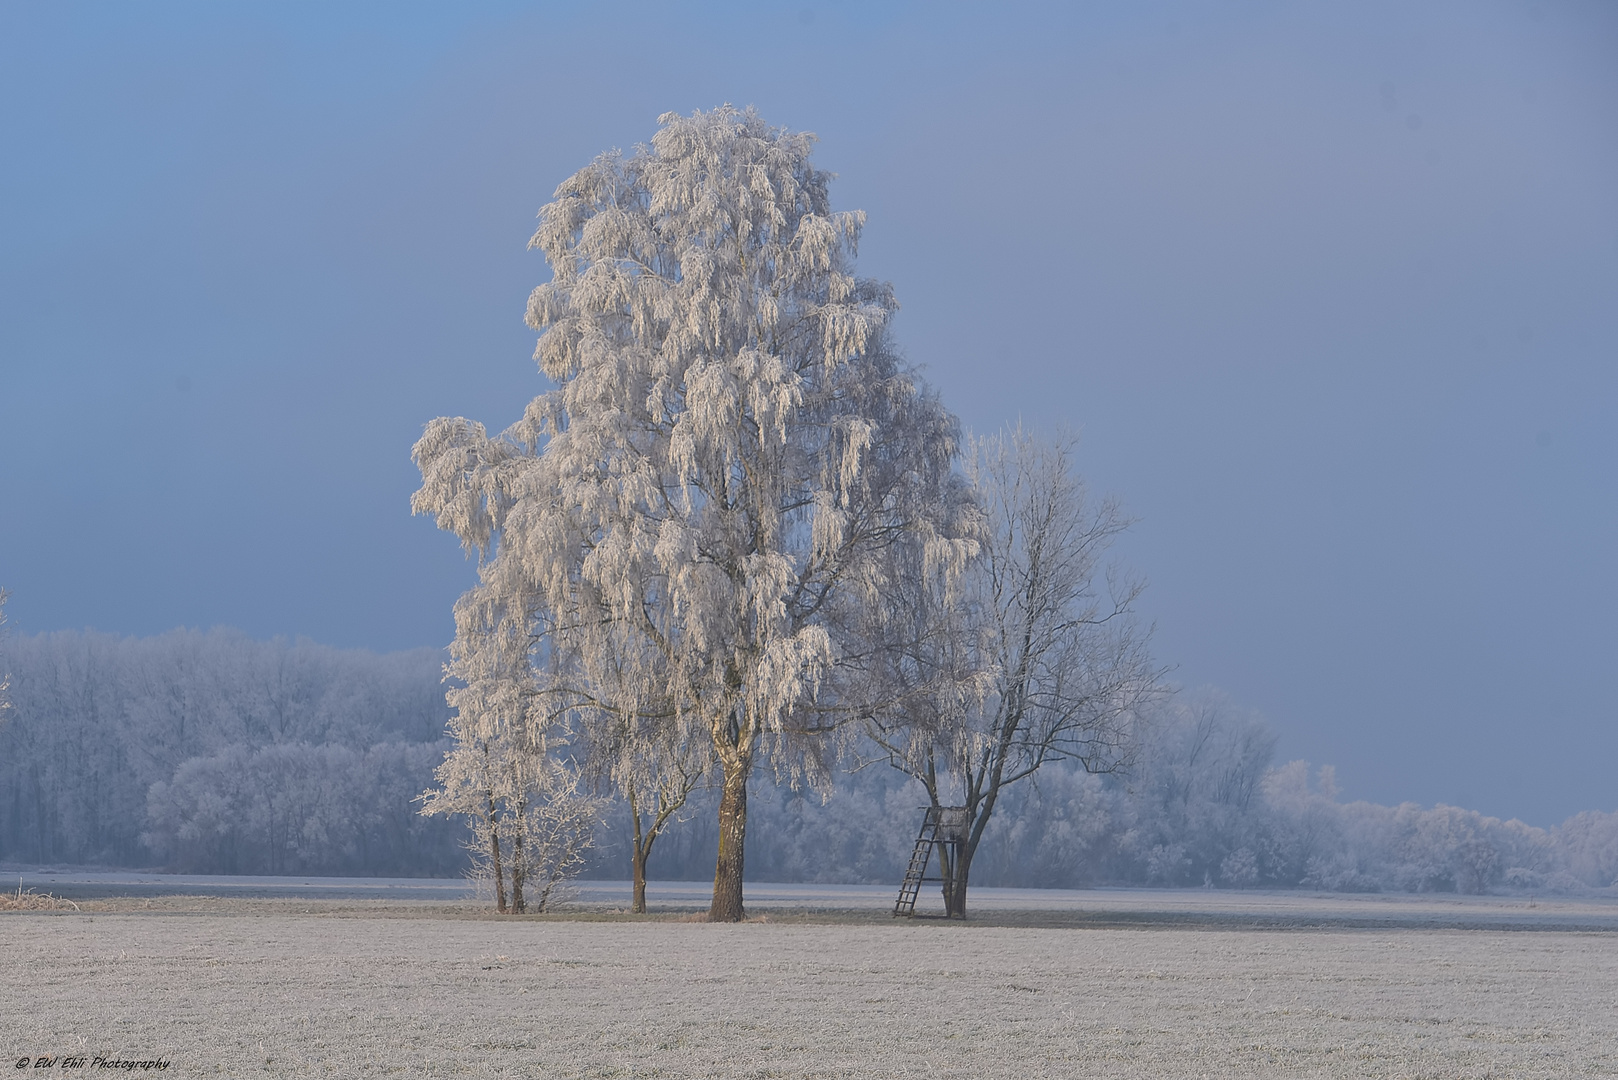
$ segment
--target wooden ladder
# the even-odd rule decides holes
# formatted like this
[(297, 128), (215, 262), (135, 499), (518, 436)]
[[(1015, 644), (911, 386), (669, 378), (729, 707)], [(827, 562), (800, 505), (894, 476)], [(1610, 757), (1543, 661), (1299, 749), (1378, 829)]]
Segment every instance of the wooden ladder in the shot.
[(961, 838), (960, 830), (964, 821), (964, 808), (924, 807), (925, 813), (893, 911), (894, 917), (914, 917), (918, 894), (923, 883), (929, 881), (944, 882), (942, 877), (927, 877), (926, 872), (935, 846), (942, 844), (959, 846)]
[(901, 884), (894, 910), (894, 916), (912, 916), (919, 891), (925, 879), (925, 872), (930, 859), (933, 844), (933, 840), (926, 836), (928, 829), (924, 823), (922, 833), (916, 841), (905, 876)]

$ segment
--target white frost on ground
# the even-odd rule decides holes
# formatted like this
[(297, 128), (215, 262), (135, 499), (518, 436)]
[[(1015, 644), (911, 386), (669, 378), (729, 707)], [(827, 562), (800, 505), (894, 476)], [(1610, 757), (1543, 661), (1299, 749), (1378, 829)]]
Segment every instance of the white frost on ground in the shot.
[(1397, 930), (1045, 929), (935, 922), (705, 925), (674, 922), (576, 922), (276, 915), (19, 913), (0, 916), (0, 948), (10, 977), (0, 983), (0, 1051), (11, 1056), (80, 1053), (170, 1058), (169, 1076), (382, 1075), (556, 1077), (1538, 1077), (1618, 1074), (1618, 933)]

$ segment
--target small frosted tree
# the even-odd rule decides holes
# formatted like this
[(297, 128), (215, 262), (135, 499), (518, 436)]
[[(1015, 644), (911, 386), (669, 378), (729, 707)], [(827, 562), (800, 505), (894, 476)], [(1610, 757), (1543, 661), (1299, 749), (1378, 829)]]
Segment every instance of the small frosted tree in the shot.
[(499, 566), (484, 565), (484, 581), (461, 598), (455, 609), (457, 633), (446, 674), (455, 685), (446, 696), (454, 710), (449, 726), (455, 745), (435, 774), (441, 786), (423, 796), (423, 814), (463, 814), (472, 826), (474, 873), (492, 883), (498, 911), (521, 914), (531, 909), (543, 911), (557, 885), (581, 869), (600, 817), (600, 803), (580, 789), (578, 771), (564, 755), (568, 741), (568, 711), (552, 709), (545, 693), (544, 643), (530, 635), (534, 597), (527, 589), (499, 587)]
[(459, 739), (436, 773), (441, 786), (425, 796), (423, 813), (465, 815), (473, 833), (467, 848), (473, 857), (473, 877), (490, 884), (499, 913), (545, 912), (557, 887), (581, 870), (600, 818), (600, 802), (580, 789), (578, 774), (563, 761), (537, 753), (499, 736), (483, 740), (473, 735)]
[(666, 113), (649, 146), (604, 154), (559, 186), (533, 238), (554, 276), (528, 300), (528, 322), (541, 333), (535, 358), (556, 388), (533, 399), (522, 420), (497, 438), (466, 419), (433, 420), (413, 451), (424, 481), (412, 503), (481, 554), (482, 588), (527, 619), (526, 632), (545, 649), (544, 710), (573, 713), (584, 731), (600, 725), (643, 730), (650, 747), (704, 740), (718, 764), (719, 838), (711, 919), (741, 919), (747, 783), (761, 760), (795, 781), (818, 773), (827, 737), (893, 703), (875, 659), (909, 624), (889, 619), (895, 568), (946, 577), (958, 573), (975, 551), (971, 502), (954, 473), (958, 424), (890, 348), (887, 323), (897, 306), (887, 285), (854, 277), (853, 260), (864, 215), (831, 211), (828, 175), (810, 163), (813, 136), (769, 127), (755, 113), (727, 107), (686, 117)]

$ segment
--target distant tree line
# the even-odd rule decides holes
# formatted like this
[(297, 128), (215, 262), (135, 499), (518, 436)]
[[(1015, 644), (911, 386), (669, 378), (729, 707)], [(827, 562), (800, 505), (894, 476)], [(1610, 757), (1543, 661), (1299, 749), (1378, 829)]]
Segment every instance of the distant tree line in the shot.
[[(386, 655), (287, 641), (259, 642), (231, 630), (129, 638), (86, 631), (10, 636), (3, 645), (14, 708), (0, 727), (0, 861), (155, 868), (207, 873), (457, 876), (469, 867), (463, 824), (418, 812), (449, 747), (441, 652), (424, 650)], [(1548, 830), (1453, 807), (1340, 802), (1331, 769), (1275, 761), (1276, 737), (1261, 719), (1211, 694), (1182, 694), (1157, 704), (1139, 731), (1135, 761), (1126, 773), (1097, 775), (1057, 762), (1008, 793), (985, 832), (973, 873), (979, 885), (1062, 887), (1120, 884), (1380, 891), (1581, 891), (1618, 882), (1618, 813), (1584, 812)], [(881, 761), (837, 776), (823, 794), (760, 774), (752, 784), (749, 874), (751, 880), (898, 883), (927, 797), (923, 784)], [(705, 880), (717, 848), (715, 789), (697, 785), (646, 865), (655, 903), (657, 880)], [(620, 798), (595, 802), (597, 824), (581, 870), (590, 878), (628, 878), (634, 844), (629, 806)]]
[(429, 649), (386, 655), (281, 640), (259, 643), (235, 631), (177, 631), (145, 639), (77, 631), (11, 637), (4, 643), (14, 708), (0, 728), (0, 861), (152, 867), (211, 873), (457, 874), (464, 862), (458, 826), (419, 816), (418, 798), (447, 747), (440, 653)]

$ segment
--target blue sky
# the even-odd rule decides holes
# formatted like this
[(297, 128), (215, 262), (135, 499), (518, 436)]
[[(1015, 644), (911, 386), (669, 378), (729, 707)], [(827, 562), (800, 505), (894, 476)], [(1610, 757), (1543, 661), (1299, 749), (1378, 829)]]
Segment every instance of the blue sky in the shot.
[(900, 341), (971, 428), (1066, 425), (1082, 431), (1085, 474), (1141, 518), (1119, 555), (1152, 582), (1144, 608), (1181, 683), (1218, 685), (1278, 727), (1284, 756), (1337, 764), (1347, 797), (1453, 803), (1546, 824), (1581, 808), (1618, 809), (1618, 724), (1609, 677), (1618, 640), (1618, 10), (1602, 3), (1310, 4), (1274, 3), (1071, 5), (7, 5), (0, 9), (0, 575), (19, 632), (87, 627), (132, 634), (218, 624), (382, 650), (448, 641), (450, 604), (472, 575), (451, 538), (408, 514), (411, 444), (429, 417), (460, 413), (503, 427), (540, 388), (522, 302), (546, 271), (524, 244), (550, 191), (597, 152), (649, 138), (659, 112), (752, 103), (773, 123), (818, 132), (836, 206), (869, 212), (860, 271), (895, 283)]

